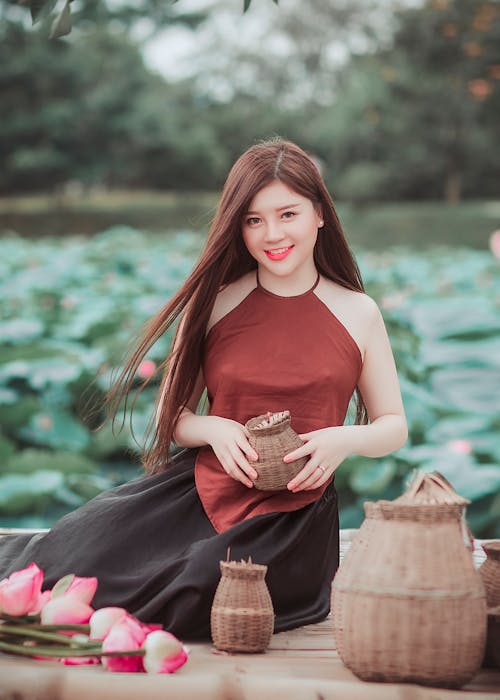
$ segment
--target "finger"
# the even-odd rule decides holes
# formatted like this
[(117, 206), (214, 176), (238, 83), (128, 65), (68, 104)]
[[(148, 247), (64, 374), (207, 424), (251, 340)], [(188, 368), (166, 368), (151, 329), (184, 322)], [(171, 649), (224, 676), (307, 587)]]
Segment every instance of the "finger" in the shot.
[(234, 461), (236, 467), (240, 469), (247, 476), (251, 479), (256, 479), (258, 475), (255, 469), (249, 464), (244, 455), (236, 446), (231, 452), (231, 455)]
[(304, 490), (311, 490), (319, 487), (328, 480), (328, 471), (323, 471), (317, 466), (307, 479), (306, 479), (294, 489), (294, 492)]
[(242, 438), (237, 439), (237, 443), (243, 452), (249, 459), (253, 459), (254, 461), (258, 460), (258, 454), (252, 446), (247, 441)]
[(301, 490), (313, 490), (320, 487), (322, 485), (327, 481), (328, 477), (327, 475), (317, 468), (310, 478), (304, 482), (301, 486)]
[(249, 488), (253, 488), (253, 483), (243, 471), (235, 463), (234, 465), (229, 473), (234, 479), (240, 482)]
[(287, 488), (293, 491), (297, 489), (297, 487), (302, 485), (304, 481), (308, 479), (317, 467), (317, 465), (310, 460), (301, 471), (287, 484)]
[(216, 454), (217, 458), (228, 475), (232, 478), (242, 483), (249, 488), (253, 487), (253, 483), (238, 466), (235, 461), (229, 450), (225, 452)]
[(312, 448), (307, 442), (306, 444), (300, 446), (291, 452), (284, 456), (283, 461), (288, 462), (293, 461), (307, 455), (311, 454)]

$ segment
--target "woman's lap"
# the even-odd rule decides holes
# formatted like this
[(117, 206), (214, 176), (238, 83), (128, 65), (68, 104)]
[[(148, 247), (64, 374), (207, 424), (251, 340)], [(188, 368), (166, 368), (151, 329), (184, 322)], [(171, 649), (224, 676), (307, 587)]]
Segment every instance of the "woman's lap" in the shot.
[(329, 611), (330, 584), (338, 564), (338, 518), (336, 493), (332, 484), (317, 502), (297, 511), (256, 516), (240, 523), (226, 532), (218, 534), (206, 516), (196, 491), (193, 472), (196, 449), (191, 449), (176, 456), (171, 467), (161, 474), (140, 477), (100, 495), (77, 510), (65, 516), (45, 535), (10, 537), (0, 542), (0, 579), (34, 561), (44, 570), (46, 587), (51, 587), (57, 579), (68, 573), (98, 577), (99, 583), (93, 606), (120, 605), (144, 621), (163, 623), (166, 628), (184, 638), (209, 638), (210, 607), (220, 575), (219, 562), (226, 558), (229, 546), (232, 560), (251, 557), (254, 561), (268, 565), (267, 582), (276, 613), (275, 630), (279, 631), (322, 620)]

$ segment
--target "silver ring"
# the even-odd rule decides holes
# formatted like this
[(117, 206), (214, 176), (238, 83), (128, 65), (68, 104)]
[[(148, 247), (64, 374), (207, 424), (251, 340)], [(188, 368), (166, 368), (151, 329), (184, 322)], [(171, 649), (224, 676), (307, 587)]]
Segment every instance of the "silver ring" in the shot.
[(321, 466), (316, 467), (321, 470), (323, 473), (324, 475), (326, 471), (325, 467)]

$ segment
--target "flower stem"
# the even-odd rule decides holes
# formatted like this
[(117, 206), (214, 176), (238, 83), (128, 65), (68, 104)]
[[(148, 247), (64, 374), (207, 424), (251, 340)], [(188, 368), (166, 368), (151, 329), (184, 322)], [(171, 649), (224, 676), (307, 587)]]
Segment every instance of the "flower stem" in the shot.
[(35, 640), (50, 641), (57, 642), (63, 645), (68, 645), (77, 644), (81, 646), (70, 637), (49, 632), (42, 631), (22, 626), (0, 624), (0, 636), (17, 636)]
[(36, 623), (40, 621), (40, 614), (36, 614), (19, 616), (12, 616), (5, 613), (0, 613), (0, 620), (4, 620), (10, 624), (14, 624), (18, 625), (21, 624), (25, 624)]
[(145, 650), (141, 648), (139, 649), (102, 652), (102, 643), (93, 643), (86, 646), (82, 646), (70, 648), (66, 647), (64, 648), (37, 646), (32, 646), (28, 647), (21, 645), (0, 641), (0, 651), (31, 657), (41, 656), (57, 658), (86, 657), (100, 657), (104, 656), (111, 657), (145, 656)]
[[(28, 624), (23, 626), (24, 629), (45, 631), (49, 632), (56, 631), (72, 631), (79, 632), (83, 634), (88, 634), (90, 631), (90, 624), (39, 624), (33, 623), (35, 624)], [(0, 632), (2, 628), (0, 623)]]
[(19, 655), (31, 657), (37, 656), (41, 656), (58, 658), (75, 657), (100, 656), (102, 651), (101, 645), (87, 648), (63, 648), (36, 646), (26, 647), (22, 645), (13, 644), (0, 641), (0, 650)]

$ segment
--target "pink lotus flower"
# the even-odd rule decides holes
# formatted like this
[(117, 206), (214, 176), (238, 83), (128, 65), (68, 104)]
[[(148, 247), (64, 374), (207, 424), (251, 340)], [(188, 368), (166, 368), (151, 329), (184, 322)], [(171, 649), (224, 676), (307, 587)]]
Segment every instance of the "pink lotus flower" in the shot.
[[(64, 665), (95, 665), (100, 663), (100, 659), (96, 656), (84, 657), (79, 657), (70, 657), (60, 658), (58, 661)], [(72, 637), (72, 641), (82, 643), (86, 643), (90, 641), (88, 635), (82, 634), (74, 634)]]
[[(65, 665), (73, 666), (80, 665), (95, 665), (100, 663), (99, 657), (67, 657), (59, 659), (59, 662)], [(54, 659), (52, 658), (49, 660), (54, 661)]]
[(144, 379), (148, 379), (154, 375), (156, 371), (156, 363), (152, 360), (143, 360), (140, 364), (137, 371), (138, 376)]
[(124, 608), (116, 607), (105, 607), (95, 611), (89, 621), (90, 627), (90, 638), (93, 640), (101, 641), (107, 636), (113, 625), (121, 620), (129, 614)]
[(172, 673), (186, 663), (187, 659), (187, 650), (177, 638), (169, 632), (162, 630), (158, 630), (150, 633), (146, 638), (142, 646), (145, 651), (143, 662), (145, 670), (149, 673)]
[[(127, 615), (113, 625), (104, 640), (102, 646), (103, 652), (123, 652), (139, 650), (146, 637), (147, 633), (142, 624), (131, 615)], [(129, 656), (114, 657), (102, 656), (102, 662), (104, 667), (111, 671), (118, 672), (139, 672), (143, 670), (143, 659), (141, 655)]]
[(470, 441), (462, 439), (452, 440), (448, 445), (450, 450), (457, 453), (462, 454), (470, 454), (472, 451), (472, 446)]
[(34, 562), (26, 568), (13, 573), (7, 578), (0, 581), (0, 612), (12, 616), (21, 616), (29, 614), (38, 613), (44, 600), (41, 588), (43, 581), (43, 572)]
[(489, 246), (492, 253), (496, 258), (500, 259), (500, 230), (496, 230), (490, 235), (489, 240)]
[(90, 606), (71, 594), (68, 594), (53, 598), (42, 608), (41, 615), (41, 623), (55, 625), (78, 624), (86, 624), (90, 619), (94, 611)]
[(142, 627), (145, 631), (147, 636), (150, 632), (161, 630), (164, 628), (161, 624), (151, 623), (143, 623), (139, 621)]
[(82, 577), (74, 576), (71, 582), (62, 595), (71, 595), (75, 597), (85, 604), (90, 605), (96, 591), (98, 585), (98, 581), (96, 577)]

